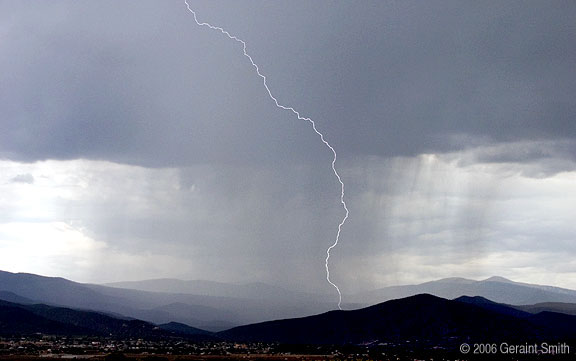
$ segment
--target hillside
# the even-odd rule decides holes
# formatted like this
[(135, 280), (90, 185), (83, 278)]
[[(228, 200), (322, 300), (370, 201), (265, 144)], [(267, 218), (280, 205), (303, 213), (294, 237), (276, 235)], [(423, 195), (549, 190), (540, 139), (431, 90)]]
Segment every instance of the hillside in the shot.
[(98, 311), (140, 319), (155, 323), (181, 322), (195, 327), (218, 331), (237, 325), (318, 313), (335, 308), (336, 303), (304, 302), (296, 297), (275, 300), (254, 298), (240, 298), (179, 293), (153, 292), (79, 283), (61, 278), (47, 277), (31, 274), (0, 271), (0, 291), (15, 302), (17, 297), (56, 306)]
[(213, 339), (210, 332), (183, 325), (176, 327), (172, 325), (163, 325), (159, 326), (140, 320), (126, 320), (95, 312), (83, 311), (60, 307), (55, 307), (42, 304), (27, 305), (0, 301), (0, 335), (13, 335), (38, 333), (60, 335), (77, 335), (110, 336), (121, 338), (130, 337), (143, 338), (180, 337), (193, 337), (198, 340)]
[[(420, 343), (439, 344), (456, 340), (476, 340), (484, 342), (503, 340), (520, 340), (524, 342), (550, 334), (551, 321), (539, 319), (532, 320), (514, 316), (468, 303), (443, 299), (435, 296), (423, 294), (386, 302), (363, 309), (350, 311), (334, 311), (314, 316), (268, 322), (238, 327), (217, 334), (222, 337), (233, 340), (296, 343), (330, 344), (394, 342), (416, 341)], [(558, 319), (554, 320), (553, 325), (561, 319), (569, 323), (574, 321), (569, 316), (557, 314)], [(576, 334), (567, 329), (557, 336), (572, 337)]]

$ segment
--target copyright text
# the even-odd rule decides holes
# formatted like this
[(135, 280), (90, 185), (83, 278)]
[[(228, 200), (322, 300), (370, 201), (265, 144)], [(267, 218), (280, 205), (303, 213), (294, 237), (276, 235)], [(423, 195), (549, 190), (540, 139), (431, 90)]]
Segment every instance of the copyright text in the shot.
[(561, 355), (570, 354), (570, 346), (566, 343), (557, 343), (553, 344), (545, 342), (539, 343), (535, 343), (513, 344), (504, 342), (499, 344), (493, 343), (481, 343), (469, 345), (465, 343), (460, 346), (461, 353), (466, 354), (470, 353), (477, 354), (510, 354), (533, 355), (539, 354), (552, 355), (556, 354)]

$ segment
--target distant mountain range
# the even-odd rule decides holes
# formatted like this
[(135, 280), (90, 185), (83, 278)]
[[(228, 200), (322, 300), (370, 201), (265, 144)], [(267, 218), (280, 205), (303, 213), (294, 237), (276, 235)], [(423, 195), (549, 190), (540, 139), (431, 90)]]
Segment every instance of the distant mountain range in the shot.
[[(576, 291), (563, 288), (516, 282), (502, 277), (495, 276), (479, 281), (462, 278), (447, 278), (415, 285), (393, 286), (344, 296), (345, 303), (344, 308), (350, 309), (359, 308), (389, 300), (407, 297), (425, 293), (448, 299), (452, 299), (461, 296), (481, 296), (501, 303), (521, 305), (532, 305), (538, 303), (562, 302), (567, 303), (576, 303)], [(329, 304), (333, 296), (291, 291), (275, 286), (259, 283), (252, 283), (240, 285), (198, 280), (194, 281), (186, 281), (174, 279), (157, 279), (131, 282), (122, 282), (107, 284), (109, 286), (144, 291), (193, 294), (220, 297), (267, 300), (268, 301), (290, 303), (325, 303)]]
[(440, 347), (446, 350), (457, 350), (457, 346), (463, 342), (473, 343), (502, 342), (516, 343), (539, 342), (568, 342), (576, 340), (576, 316), (546, 311), (534, 314), (511, 306), (496, 303), (481, 297), (461, 297), (454, 300), (449, 300), (425, 294), (389, 301), (362, 309), (349, 311), (332, 311), (312, 316), (266, 322), (236, 327), (229, 330), (213, 333), (175, 322), (157, 325), (148, 322), (115, 317), (102, 313), (38, 304), (20, 304), (0, 300), (0, 335), (18, 336), (35, 334), (93, 336), (157, 339), (177, 337), (194, 341), (273, 342), (282, 344), (385, 345), (396, 347)]
[(289, 302), (295, 300), (302, 302), (317, 302), (329, 303), (333, 302), (333, 295), (315, 294), (311, 293), (288, 290), (284, 288), (259, 282), (240, 284), (234, 284), (202, 280), (191, 280), (187, 281), (183, 280), (165, 278), (139, 281), (119, 282), (104, 284), (104, 286), (144, 291), (170, 293), (179, 293), (219, 297), (223, 297), (266, 300), (273, 301)]
[(335, 299), (328, 301), (325, 296), (293, 292), (272, 286), (257, 284), (242, 286), (221, 284), (220, 295), (192, 294), (189, 288), (176, 293), (155, 292), (79, 283), (60, 278), (47, 277), (31, 274), (0, 271), (0, 299), (22, 303), (36, 302), (50, 305), (105, 312), (112, 315), (136, 318), (155, 323), (178, 322), (213, 331), (223, 330), (238, 325), (282, 318), (287, 318), (324, 312), (336, 307)]
[[(258, 283), (243, 285), (235, 285), (205, 281), (186, 281), (167, 279), (120, 283), (109, 286), (77, 283), (69, 280), (22, 273), (0, 272), (0, 300), (25, 305), (37, 304), (103, 313), (111, 317), (126, 320), (137, 319), (156, 324), (177, 323), (214, 332), (226, 330), (241, 325), (320, 314), (337, 308), (332, 297), (288, 290), (279, 287)], [(452, 278), (415, 285), (389, 287), (369, 292), (345, 296), (351, 303), (344, 304), (344, 309), (358, 309), (370, 305), (375, 305), (387, 300), (403, 298), (425, 293), (452, 300), (461, 296), (480, 296), (498, 303), (521, 306), (506, 306), (519, 312), (536, 313), (545, 311), (576, 315), (576, 291), (554, 287), (519, 283), (498, 277), (493, 277), (482, 281)]]
[(530, 305), (538, 303), (558, 302), (571, 303), (576, 303), (576, 291), (562, 288), (515, 282), (502, 277), (492, 277), (487, 279), (478, 281), (462, 278), (448, 278), (416, 285), (393, 286), (356, 294), (346, 297), (347, 301), (364, 304), (375, 304), (388, 300), (402, 298), (425, 293), (448, 299), (452, 299), (462, 296), (480, 296), (501, 303), (520, 305)]

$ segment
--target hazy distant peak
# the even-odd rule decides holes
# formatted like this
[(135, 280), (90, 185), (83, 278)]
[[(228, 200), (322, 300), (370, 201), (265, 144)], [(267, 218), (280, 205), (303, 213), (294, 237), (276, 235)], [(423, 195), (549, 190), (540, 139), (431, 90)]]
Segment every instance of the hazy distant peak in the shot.
[(348, 296), (347, 300), (359, 303), (370, 304), (376, 304), (388, 300), (402, 298), (421, 293), (429, 293), (443, 298), (454, 299), (464, 295), (469, 296), (481, 296), (498, 303), (511, 304), (522, 304), (526, 305), (544, 302), (559, 302), (576, 303), (576, 290), (564, 289), (556, 287), (516, 282), (497, 275), (483, 280), (472, 280), (458, 277), (446, 278), (416, 285), (392, 286)]
[(473, 280), (460, 277), (450, 277), (449, 278), (445, 278), (435, 281), (431, 281), (426, 283), (471, 283), (476, 282)]
[(493, 276), (482, 281), (485, 282), (496, 282), (511, 283), (515, 283), (515, 282), (506, 278), (499, 276)]

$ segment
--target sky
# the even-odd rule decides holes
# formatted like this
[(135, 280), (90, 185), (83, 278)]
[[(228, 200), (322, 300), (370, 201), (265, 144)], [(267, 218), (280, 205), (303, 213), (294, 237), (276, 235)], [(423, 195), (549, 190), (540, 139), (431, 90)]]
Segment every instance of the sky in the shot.
[[(234, 282), (266, 282), (314, 292), (334, 293), (325, 278), (324, 259), (344, 212), (339, 200), (340, 186), (331, 169), (332, 154), (307, 123), (274, 105), (239, 44), (216, 31), (197, 26), (183, 1), (65, 1), (0, 0), (0, 270), (26, 272), (96, 283), (169, 277)], [(520, 281), (576, 288), (576, 226), (573, 220), (576, 197), (576, 6), (573, 1), (301, 1), (198, 1), (188, 1), (200, 20), (222, 27), (243, 40), (278, 101), (313, 119), (338, 154), (337, 168), (344, 182), (350, 215), (330, 260), (331, 278), (345, 294), (392, 285), (424, 282), (445, 277), (487, 278), (495, 274)]]

